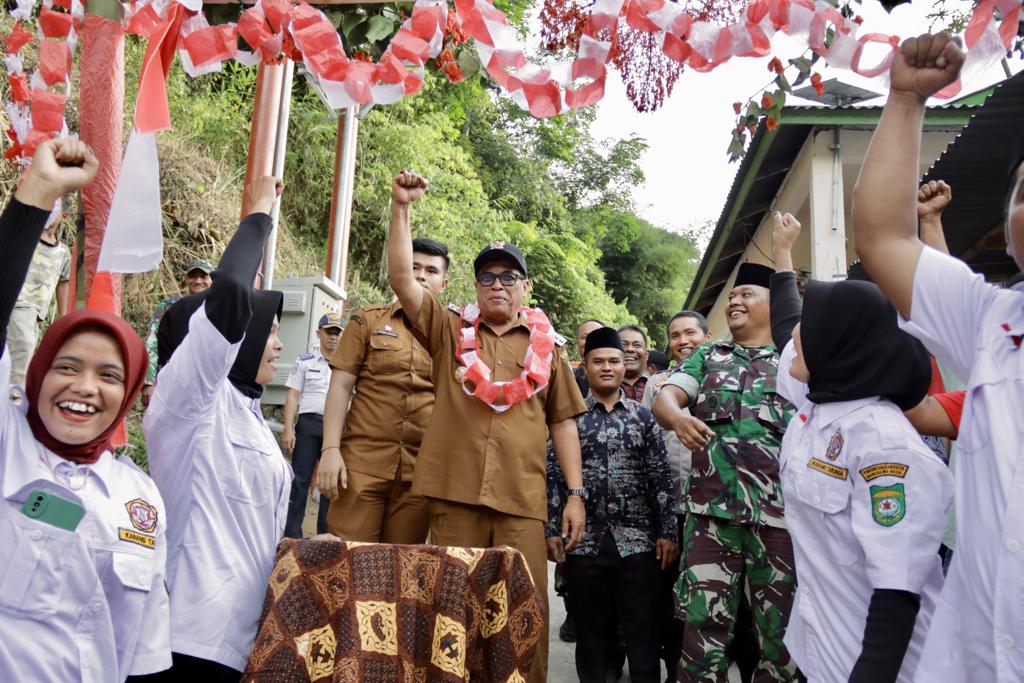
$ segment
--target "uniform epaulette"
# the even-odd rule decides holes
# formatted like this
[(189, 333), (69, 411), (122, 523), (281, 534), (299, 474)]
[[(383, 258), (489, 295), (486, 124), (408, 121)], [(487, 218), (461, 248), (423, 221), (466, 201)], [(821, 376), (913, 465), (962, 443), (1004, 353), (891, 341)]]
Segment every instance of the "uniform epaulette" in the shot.
[(314, 354), (310, 353), (303, 353), (298, 356), (297, 361), (303, 361), (310, 360), (314, 358)]

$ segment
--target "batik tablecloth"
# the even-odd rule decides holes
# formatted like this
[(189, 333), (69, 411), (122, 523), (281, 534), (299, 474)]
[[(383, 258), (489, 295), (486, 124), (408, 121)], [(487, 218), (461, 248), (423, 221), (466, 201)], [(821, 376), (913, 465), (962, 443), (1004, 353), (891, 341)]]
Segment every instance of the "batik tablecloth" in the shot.
[(525, 683), (544, 619), (541, 602), (522, 554), (511, 548), (471, 549), (465, 548), (286, 540), (281, 542), (269, 583), (256, 641), (243, 680), (249, 682), (335, 681), (347, 683), (436, 683), (473, 680), (497, 683)]

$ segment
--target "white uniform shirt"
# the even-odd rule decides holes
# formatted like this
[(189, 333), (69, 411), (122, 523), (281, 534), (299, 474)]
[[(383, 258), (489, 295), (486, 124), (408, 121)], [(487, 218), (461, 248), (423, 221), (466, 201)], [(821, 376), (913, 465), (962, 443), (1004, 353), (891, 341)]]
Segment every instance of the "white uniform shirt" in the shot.
[(957, 444), (956, 483), (956, 548), (926, 646), (917, 681), (1012, 683), (1024, 682), (1024, 349), (1024, 292), (1019, 285), (1013, 290), (1000, 290), (969, 270), (964, 263), (926, 247), (916, 267), (910, 321), (900, 320), (904, 330), (921, 339), (938, 360), (968, 382)]
[(938, 552), (953, 491), (953, 477), (944, 464), (923, 442), (897, 406), (878, 397), (817, 405), (806, 398), (807, 388), (788, 373), (796, 352), (791, 341), (780, 356), (777, 392), (799, 408), (786, 431), (780, 451), (780, 477), (786, 502), (785, 518), (794, 548), (797, 577), (797, 591), (785, 637), (786, 647), (810, 683), (846, 682), (860, 654), (869, 605), (874, 589), (902, 590), (921, 595), (921, 607), (899, 676), (899, 683), (911, 683), (943, 580)]
[(313, 354), (302, 354), (296, 361), (285, 383), (288, 388), (297, 390), (300, 394), (298, 406), (298, 414), (311, 413), (323, 415), (325, 407), (326, 396), (330, 383), (332, 369), (328, 361), (320, 352)]
[[(692, 453), (679, 439), (672, 429), (663, 429), (663, 436), (677, 501), (677, 514), (685, 514), (685, 499), (687, 483), (692, 465)], [(643, 399), (643, 405), (650, 409), (661, 388), (675, 368), (659, 372), (651, 376), (645, 388)], [(683, 413), (689, 415), (689, 408), (683, 408)]]
[[(154, 482), (126, 458), (116, 459), (106, 451), (95, 464), (80, 465), (58, 458), (34, 439), (24, 409), (8, 402), (9, 355), (5, 349), (0, 364), (0, 486), (4, 500), (0, 507), (0, 681), (123, 681), (127, 676), (153, 673), (171, 667), (168, 599), (164, 581), (167, 548), (165, 508)], [(73, 533), (25, 516), (19, 509), (35, 489), (45, 490), (82, 505), (87, 512)]]
[(144, 422), (151, 471), (168, 506), (168, 579), (171, 607), (171, 651), (217, 662), (240, 671), (244, 669), (252, 647), (277, 546), (284, 530), (292, 473), (259, 410), (259, 401), (245, 397), (226, 378), (241, 345), (228, 343), (206, 316), (203, 306), (190, 318), (189, 333), (160, 373)]

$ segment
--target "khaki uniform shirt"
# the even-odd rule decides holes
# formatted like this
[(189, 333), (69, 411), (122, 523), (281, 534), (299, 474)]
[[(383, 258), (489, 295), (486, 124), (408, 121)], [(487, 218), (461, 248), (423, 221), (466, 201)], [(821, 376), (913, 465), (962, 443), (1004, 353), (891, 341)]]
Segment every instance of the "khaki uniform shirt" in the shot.
[[(568, 363), (564, 347), (556, 345), (549, 384), (532, 397), (500, 414), (481, 401), (465, 393), (455, 373), (461, 366), (455, 356), (458, 339), (459, 313), (441, 305), (435, 296), (426, 291), (415, 328), (425, 336), (434, 362), (436, 402), (433, 418), (424, 437), (413, 487), (413, 493), (444, 500), (488, 507), (502, 513), (546, 521), (546, 458), (547, 426), (583, 413), (586, 408)], [(529, 328), (521, 318), (517, 325), (499, 337), (482, 320), (479, 329), (480, 356), (492, 370), (494, 381), (510, 381), (520, 376), (529, 342)]]
[(434, 392), (431, 380), (431, 358), (421, 342), (417, 340), (399, 302), (389, 305), (364, 308), (352, 316), (330, 361), (331, 367), (357, 376), (354, 395), (347, 416), (341, 444), (341, 452), (347, 468), (356, 472), (393, 480), (400, 466), (402, 481), (411, 481), (418, 451), (434, 404)]

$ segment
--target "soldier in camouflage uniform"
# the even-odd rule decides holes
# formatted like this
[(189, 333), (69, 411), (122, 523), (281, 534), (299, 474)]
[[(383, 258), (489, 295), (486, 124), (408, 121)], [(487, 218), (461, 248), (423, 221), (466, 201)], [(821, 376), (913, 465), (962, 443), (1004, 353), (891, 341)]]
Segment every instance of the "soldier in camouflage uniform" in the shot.
[[(676, 586), (678, 617), (685, 622), (678, 681), (737, 681), (738, 670), (727, 654), (741, 596), (744, 591), (751, 605), (760, 648), (760, 661), (754, 675), (754, 682), (795, 680), (795, 667), (782, 641), (795, 589), (793, 550), (785, 527), (778, 464), (780, 443), (794, 407), (775, 393), (778, 356), (770, 336), (768, 282), (772, 269), (754, 264), (742, 264), (729, 297), (728, 323), (734, 340), (703, 344), (672, 374), (655, 401), (654, 412), (663, 426), (673, 430), (693, 453), (686, 498), (687, 519), (683, 535), (683, 571)], [(682, 411), (689, 406), (692, 416)]]

